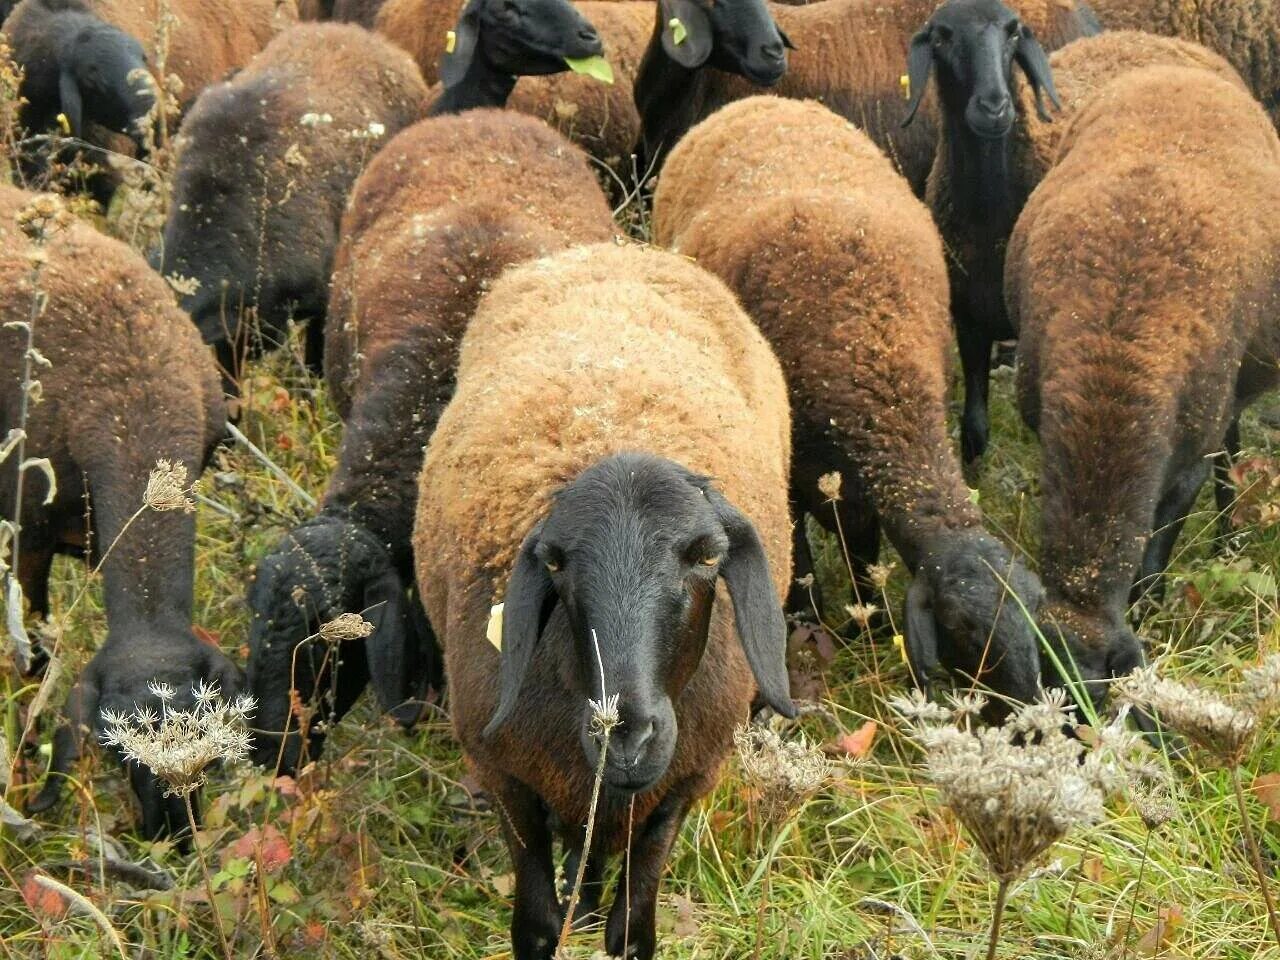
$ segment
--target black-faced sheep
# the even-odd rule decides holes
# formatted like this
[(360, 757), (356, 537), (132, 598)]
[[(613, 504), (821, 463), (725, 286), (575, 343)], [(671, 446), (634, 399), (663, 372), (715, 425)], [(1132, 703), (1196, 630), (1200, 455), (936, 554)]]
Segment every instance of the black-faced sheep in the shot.
[[(627, 844), (629, 813), (634, 814), (627, 878), (620, 880), (604, 933), (607, 952), (649, 960), (655, 952), (655, 903), (664, 864), (689, 806), (713, 787), (736, 725), (745, 721), (756, 685), (767, 702), (790, 716), (781, 603), (790, 572), (787, 482), (790, 431), (785, 384), (769, 346), (720, 282), (686, 259), (654, 250), (608, 245), (581, 248), (507, 271), (482, 301), (463, 341), (455, 394), (429, 444), (420, 480), (414, 543), (418, 580), (433, 626), (444, 641), (454, 728), (486, 788), (498, 801), (516, 876), (512, 937), (517, 960), (551, 960), (560, 926), (549, 818), (570, 848), (581, 848), (599, 750), (588, 701), (616, 696), (621, 725), (609, 737), (594, 842), (587, 859), (588, 900), (597, 896), (604, 863)], [(500, 654), (486, 637), (493, 605), (503, 601)]]
[[(434, 642), (417, 597), (404, 598), (415, 582), (410, 538), (423, 448), (452, 393), (458, 343), (482, 293), (506, 266), (581, 242), (597, 242), (612, 236), (613, 224), (603, 196), (582, 154), (538, 120), (497, 111), (482, 110), (424, 121), (399, 134), (379, 153), (354, 187), (337, 255), (327, 331), (326, 373), (334, 401), (346, 424), (337, 464), (319, 515), (291, 533), (260, 565), (251, 591), (250, 684), (260, 703), (257, 726), (264, 731), (284, 731), (289, 717), (290, 684), (305, 701), (330, 687), (320, 667), (325, 651), (310, 649), (295, 657), (295, 647), (338, 613), (389, 604), (369, 615), (379, 626), (368, 640), (348, 642), (337, 679), (338, 701), (326, 708), (327, 717), (340, 718), (371, 675), (380, 702), (387, 710), (421, 697), (425, 683), (435, 682)], [(259, 739), (259, 761), (296, 767), (303, 746), (296, 732), (281, 746), (279, 735)], [(313, 757), (323, 744), (314, 729), (306, 747)], [(417, 712), (408, 706), (397, 715), (407, 723)]]
[(1006, 269), (1007, 305), (1019, 333), (1018, 398), (1023, 417), (1039, 434), (1043, 448), (1041, 570), (1047, 592), (1040, 622), (1067, 674), (1078, 674), (1095, 703), (1105, 695), (1106, 682), (1142, 663), (1142, 646), (1125, 619), (1136, 572), (1158, 579), (1179, 531), (1235, 417), (1259, 394), (1280, 382), (1280, 144), (1266, 114), (1239, 85), (1199, 68), (1154, 66), (1126, 73), (1090, 97), (1062, 136), (1056, 164), (1029, 199), (1010, 240)]
[[(927, 190), (927, 199), (944, 238), (951, 275), (952, 308), (965, 380), (965, 402), (961, 425), (962, 456), (967, 463), (983, 454), (988, 440), (987, 395), (993, 343), (1014, 336), (1003, 304), (1003, 269), (1005, 244), (1024, 202), (1042, 175), (1060, 123), (1049, 124), (1043, 96), (1071, 112), (1099, 82), (1149, 62), (1213, 62), (1229, 72), (1227, 64), (1193, 44), (1129, 32), (1080, 39), (1049, 60), (1014, 12), (996, 0), (953, 0), (940, 8), (913, 40), (909, 57), (910, 85), (917, 95), (923, 94), (931, 70), (936, 72), (943, 128)], [(1014, 77), (1015, 64), (1028, 76), (1030, 89), (1020, 95)], [(1064, 71), (1065, 100), (1054, 91), (1057, 72)], [(1041, 122), (1029, 116), (1033, 108)]]
[[(181, 300), (207, 343), (215, 344), (225, 377), (234, 382), (245, 354), (283, 341), (289, 318), (308, 319), (307, 362), (319, 368), (332, 259), (348, 191), (361, 169), (385, 139), (426, 114), (427, 91), (410, 57), (362, 27), (332, 24), (303, 24), (284, 32), (231, 81), (212, 87), (202, 95), (182, 126), (172, 208), (164, 233), (163, 273), (198, 280), (198, 287)], [(245, 319), (252, 310), (256, 324)]]
[[(25, 455), (50, 459), (57, 483), (56, 496), (46, 504), (49, 485), (38, 473), (29, 472), (22, 493), (18, 575), (35, 614), (49, 613), (48, 577), (55, 553), (82, 555), (103, 566), (108, 638), (79, 676), (64, 711), (68, 724), (57, 731), (50, 777), (29, 808), (38, 812), (52, 806), (79, 751), (84, 728), (101, 731), (104, 710), (130, 713), (136, 704), (159, 703), (147, 686), (152, 680), (169, 683), (179, 692), (175, 705), (190, 704), (193, 681), (213, 681), (229, 696), (239, 687), (239, 672), (216, 648), (200, 642), (191, 632), (196, 518), (180, 508), (163, 512), (143, 507), (150, 472), (164, 459), (197, 477), (225, 430), (225, 412), (214, 364), (165, 284), (132, 250), (79, 223), (67, 226), (46, 245), (39, 284), (49, 303), (35, 324), (35, 347), (49, 363), (36, 368), (44, 401), (30, 406)], [(0, 385), (0, 430), (19, 427), (26, 337), (24, 329), (35, 293), (27, 245), (14, 220), (35, 196), (0, 185)], [(188, 821), (182, 799), (164, 796), (165, 787), (145, 768), (132, 764), (129, 776), (142, 804), (142, 831), (148, 838), (181, 830)], [(17, 460), (11, 456), (0, 471), (0, 516), (15, 519)]]
[[(1013, 699), (1034, 700), (1039, 682), (1038, 640), (1025, 611), (1035, 611), (1041, 591), (1037, 581), (1003, 544), (985, 532), (946, 432), (950, 343), (947, 280), (941, 244), (927, 210), (870, 140), (848, 122), (813, 102), (757, 97), (733, 103), (694, 128), (671, 153), (654, 201), (654, 238), (711, 270), (727, 283), (777, 352), (789, 381), (794, 461), (790, 480), (798, 575), (812, 570), (803, 518), (806, 511), (843, 538), (860, 573), (877, 558), (881, 527), (915, 577), (907, 596), (907, 647), (914, 675), (923, 686), (939, 662)], [(843, 476), (840, 499), (832, 505), (818, 489), (817, 477), (833, 470)]]

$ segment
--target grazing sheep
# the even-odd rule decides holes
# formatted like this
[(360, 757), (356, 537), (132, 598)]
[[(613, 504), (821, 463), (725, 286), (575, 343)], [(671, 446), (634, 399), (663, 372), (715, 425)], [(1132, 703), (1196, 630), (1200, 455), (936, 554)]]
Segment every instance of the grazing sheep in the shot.
[[(797, 99), (816, 99), (863, 129), (905, 175), (918, 195), (922, 193), (937, 141), (936, 116), (927, 101), (916, 124), (904, 129), (899, 125), (904, 112), (901, 59), (913, 31), (931, 14), (937, 0), (908, 0), (890, 5), (877, 0), (825, 0), (803, 7), (774, 6), (770, 8), (780, 30), (794, 48), (785, 73), (774, 89), (778, 95)], [(755, 94), (762, 79), (745, 70), (746, 79), (680, 62), (673, 52), (680, 49), (651, 41), (634, 88), (644, 133), (637, 151), (645, 164), (660, 167), (663, 154), (694, 124), (728, 102)], [(1099, 29), (1087, 6), (1078, 0), (1024, 0), (1017, 5), (1028, 23), (1052, 48)], [(697, 16), (689, 33), (696, 38), (701, 35)], [(671, 34), (664, 21), (658, 22), (665, 42)], [(924, 83), (910, 85), (918, 102)], [(711, 7), (711, 18), (720, 16), (718, 4)]]
[[(757, 96), (729, 105), (690, 131), (669, 157), (654, 200), (654, 238), (714, 272), (729, 285), (776, 351), (788, 378), (793, 416), (791, 493), (798, 575), (813, 571), (803, 524), (806, 511), (844, 538), (859, 574), (877, 558), (881, 526), (915, 577), (907, 596), (907, 646), (913, 674), (923, 686), (939, 662), (1016, 700), (1034, 700), (1040, 682), (1037, 637), (1022, 608), (1034, 611), (1041, 592), (1037, 581), (1000, 542), (984, 531), (946, 432), (950, 342), (947, 280), (941, 245), (928, 211), (871, 141), (848, 122), (816, 103)], [(817, 477), (834, 470), (843, 476), (840, 499), (832, 504), (818, 489)]]
[[(961, 426), (962, 457), (967, 463), (982, 455), (988, 440), (987, 397), (993, 343), (1014, 336), (1003, 304), (1003, 265), (1005, 244), (1025, 200), (1042, 175), (1059, 124), (1049, 124), (1041, 93), (1070, 110), (1097, 84), (1132, 67), (1152, 62), (1218, 63), (1227, 71), (1227, 65), (1197, 46), (1138, 33), (1105, 34), (1076, 41), (1062, 57), (1049, 60), (1014, 12), (997, 0), (952, 0), (941, 7), (912, 41), (909, 63), (910, 88), (921, 96), (935, 67), (943, 128), (926, 194), (949, 253), (953, 314), (965, 380), (965, 400)], [(1013, 72), (1015, 62), (1028, 77), (1030, 89), (1018, 102)], [(1069, 99), (1063, 102), (1054, 89), (1057, 68), (1065, 70)], [(1028, 116), (1033, 105), (1043, 124), (1033, 124)]]
[[(103, 710), (131, 713), (135, 704), (159, 704), (147, 687), (153, 679), (171, 684), (179, 693), (174, 705), (190, 704), (193, 681), (215, 681), (228, 696), (239, 687), (239, 672), (216, 648), (200, 642), (191, 632), (196, 518), (182, 508), (163, 512), (142, 507), (149, 474), (164, 459), (197, 477), (225, 430), (225, 414), (215, 368), (191, 325), (175, 306), (166, 284), (129, 248), (81, 224), (70, 224), (48, 241), (38, 285), (49, 301), (36, 322), (34, 345), (48, 362), (37, 367), (44, 402), (29, 407), (25, 456), (49, 458), (57, 481), (55, 494), (39, 472), (28, 472), (22, 492), (18, 576), (35, 615), (49, 615), (48, 579), (54, 554), (71, 552), (103, 566), (108, 638), (78, 678), (66, 705), (67, 724), (56, 733), (50, 777), (29, 808), (39, 812), (52, 806), (79, 751), (83, 728), (101, 732)], [(0, 185), (0, 428), (6, 435), (19, 426), (26, 336), (24, 329), (35, 293), (29, 248), (14, 220), (21, 210), (50, 201)], [(182, 798), (164, 796), (165, 787), (148, 769), (132, 765), (128, 774), (142, 805), (142, 832), (149, 838), (181, 830), (188, 822)], [(18, 458), (10, 456), (0, 472), (0, 516), (14, 520)]]
[[(375, 158), (354, 187), (338, 251), (326, 339), (326, 379), (346, 426), (335, 472), (318, 516), (293, 531), (260, 563), (251, 592), (249, 683), (260, 703), (257, 725), (263, 731), (284, 731), (289, 717), (290, 685), (305, 701), (329, 688), (318, 649), (294, 658), (297, 645), (338, 614), (388, 601), (388, 608), (369, 615), (379, 628), (368, 640), (348, 642), (337, 681), (338, 701), (324, 709), (330, 719), (341, 717), (371, 675), (380, 703), (388, 710), (421, 697), (426, 683), (438, 683), (433, 639), (417, 598), (402, 599), (415, 582), (410, 538), (423, 448), (451, 395), (458, 342), (481, 294), (507, 265), (541, 256), (579, 241), (596, 242), (613, 235), (611, 214), (583, 155), (539, 121), (499, 111), (482, 110), (420, 122), (397, 135)], [(257, 756), (263, 764), (297, 767), (303, 745), (294, 733), (281, 749), (279, 734), (258, 739)], [(306, 747), (316, 757), (323, 739), (314, 729)], [(406, 723), (415, 718), (415, 708), (396, 711)], [(302, 607), (294, 599), (299, 588), (308, 599)]]
[(1061, 139), (1058, 161), (1029, 199), (1009, 242), (1005, 290), (1010, 315), (1019, 333), (1018, 398), (1023, 417), (1039, 433), (1043, 449), (1041, 565), (1046, 591), (1041, 627), (1072, 674), (1078, 672), (1095, 703), (1105, 696), (1106, 681), (1125, 674), (1143, 661), (1142, 646), (1125, 619), (1133, 583), (1158, 579), (1217, 451), (1242, 408), (1280, 381), (1280, 142), (1262, 108), (1238, 85), (1202, 68), (1154, 66), (1126, 73), (1094, 94), (1081, 108)]
[[(232, 392), (245, 353), (283, 342), (289, 317), (310, 319), (306, 349), (308, 363), (319, 369), (332, 257), (349, 188), (380, 142), (426, 114), (427, 91), (410, 57), (361, 27), (335, 24), (302, 24), (283, 33), (231, 81), (212, 87), (200, 98), (182, 126), (171, 213), (164, 232), (163, 273), (198, 280), (198, 288), (182, 296), (182, 304), (217, 355)], [(249, 311), (256, 313), (256, 324), (241, 321)]]
[[(512, 936), (517, 960), (551, 960), (560, 924), (549, 819), (580, 854), (599, 748), (587, 700), (616, 696), (621, 725), (610, 735), (585, 896), (592, 911), (606, 860), (631, 841), (627, 865), (606, 924), (606, 951), (647, 960), (655, 954), (655, 900), (666, 859), (690, 805), (713, 787), (736, 725), (746, 720), (755, 686), (775, 709), (792, 716), (784, 658), (785, 626), (780, 602), (790, 571), (787, 490), (789, 422), (784, 380), (767, 344), (721, 283), (684, 258), (640, 247), (607, 245), (580, 248), (507, 271), (482, 301), (462, 343), (456, 391), (429, 444), (420, 480), (414, 548), (419, 584), (433, 625), (444, 642), (454, 727), (482, 782), (498, 801), (516, 876)], [(492, 605), (505, 598), (498, 652), (486, 637)]]

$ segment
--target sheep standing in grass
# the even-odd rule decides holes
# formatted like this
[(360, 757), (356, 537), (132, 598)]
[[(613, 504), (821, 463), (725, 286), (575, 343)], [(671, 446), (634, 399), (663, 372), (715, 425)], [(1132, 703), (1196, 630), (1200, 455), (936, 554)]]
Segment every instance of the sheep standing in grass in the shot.
[[(655, 904), (664, 864), (690, 805), (712, 788), (757, 684), (765, 701), (790, 716), (781, 604), (790, 573), (788, 508), (789, 417), (782, 373), (766, 342), (720, 282), (681, 256), (612, 244), (581, 248), (507, 271), (482, 301), (463, 341), (455, 395), (439, 421), (422, 468), (414, 540), (418, 581), (433, 625), (445, 646), (454, 728), (484, 785), (496, 799), (516, 874), (512, 953), (519, 960), (551, 960), (561, 925), (549, 819), (570, 848), (582, 848), (601, 745), (589, 699), (616, 713), (620, 723), (608, 737), (593, 845), (587, 853), (586, 912), (593, 910), (607, 858), (631, 848), (604, 931), (607, 952), (647, 960), (655, 955)], [(499, 652), (487, 637), (493, 605), (503, 601)]]
[(425, 114), (428, 93), (410, 57), (361, 27), (331, 24), (303, 24), (283, 33), (231, 81), (212, 87), (202, 95), (182, 126), (171, 213), (164, 232), (163, 273), (197, 281), (181, 300), (206, 342), (214, 344), (231, 392), (246, 354), (283, 342), (290, 318), (308, 320), (306, 360), (317, 370), (322, 356), (323, 325), (333, 253), (348, 191), (364, 165), (386, 139)]
[[(947, 280), (941, 245), (927, 210), (870, 140), (847, 121), (813, 103), (758, 96), (729, 105), (691, 131), (671, 153), (654, 201), (654, 238), (712, 270), (726, 282), (775, 348), (788, 379), (793, 414), (791, 491), (798, 576), (813, 571), (803, 517), (806, 512), (843, 537), (860, 578), (877, 559), (881, 527), (915, 577), (907, 596), (906, 634), (912, 671), (922, 686), (939, 663), (963, 675), (977, 677), (1002, 694), (1028, 702), (1036, 697), (1039, 679), (1038, 641), (1025, 611), (1035, 611), (1040, 585), (1003, 544), (985, 532), (948, 438), (946, 422), (950, 343)], [(839, 499), (831, 503), (819, 490), (818, 477), (834, 470), (843, 476)], [(809, 607), (808, 595), (793, 590), (792, 607)]]
[[(180, 502), (162, 511), (143, 505), (149, 477), (159, 461), (169, 461), (187, 479), (197, 478), (225, 430), (225, 413), (215, 368), (192, 326), (174, 305), (168, 287), (130, 249), (82, 224), (71, 224), (45, 244), (38, 284), (48, 304), (35, 321), (34, 346), (49, 363), (36, 366), (43, 402), (31, 405), (25, 426), (27, 458), (49, 458), (56, 480), (56, 493), (39, 472), (27, 471), (22, 493), (17, 573), (33, 613), (45, 617), (50, 611), (48, 584), (54, 554), (71, 553), (103, 566), (108, 637), (81, 674), (64, 708), (68, 723), (56, 735), (50, 778), (29, 807), (38, 812), (54, 805), (78, 752), (84, 729), (103, 730), (102, 710), (131, 713), (135, 704), (157, 704), (147, 685), (155, 679), (178, 690), (177, 705), (190, 702), (193, 681), (213, 681), (229, 696), (238, 688), (239, 671), (214, 647), (202, 643), (191, 633), (196, 519)], [(0, 185), (0, 431), (19, 429), (26, 343), (25, 325), (36, 293), (28, 245), (15, 222), (20, 211), (32, 208), (35, 195)], [(142, 832), (149, 838), (181, 830), (188, 821), (182, 798), (164, 796), (165, 786), (143, 767), (131, 765), (128, 774), (142, 805)], [(11, 522), (17, 515), (17, 458), (11, 455), (0, 469), (0, 515)]]
[[(257, 726), (274, 734), (287, 729), (292, 686), (305, 702), (331, 688), (323, 649), (294, 650), (340, 612), (372, 609), (373, 636), (345, 643), (335, 703), (325, 705), (325, 716), (336, 719), (349, 708), (369, 677), (385, 710), (420, 700), (427, 684), (440, 685), (434, 641), (417, 597), (404, 595), (415, 584), (410, 536), (423, 448), (452, 393), (458, 343), (483, 292), (504, 267), (582, 242), (604, 241), (614, 232), (609, 210), (583, 155), (540, 121), (492, 109), (422, 121), (396, 136), (371, 163), (354, 188), (338, 251), (326, 337), (325, 367), (333, 398), (346, 426), (335, 472), (318, 516), (292, 531), (260, 564), (251, 591), (250, 684), (260, 704)], [(282, 747), (279, 736), (259, 737), (258, 759), (293, 770), (302, 756), (302, 739), (292, 732)], [(313, 729), (304, 747), (313, 758), (322, 746), (322, 735)], [(396, 713), (406, 724), (416, 718), (417, 708), (408, 704)]]
[(1060, 139), (1057, 163), (1029, 199), (1009, 242), (1005, 296), (1019, 334), (1018, 398), (1023, 417), (1039, 434), (1043, 448), (1041, 568), (1047, 590), (1041, 625), (1068, 674), (1080, 674), (1095, 701), (1104, 697), (1105, 683), (1142, 663), (1142, 646), (1125, 620), (1136, 573), (1141, 587), (1158, 582), (1182, 525), (1233, 422), (1245, 405), (1280, 382), (1280, 144), (1266, 114), (1240, 86), (1201, 68), (1154, 66), (1126, 73), (1091, 96)]

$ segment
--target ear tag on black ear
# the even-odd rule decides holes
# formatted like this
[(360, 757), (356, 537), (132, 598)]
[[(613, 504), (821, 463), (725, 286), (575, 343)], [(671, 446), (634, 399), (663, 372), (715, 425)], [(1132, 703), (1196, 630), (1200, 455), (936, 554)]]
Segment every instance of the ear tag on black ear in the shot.
[(486, 632), (486, 638), (500, 653), (502, 648), (502, 639), (504, 603), (499, 603), (492, 606)]
[(455, 30), (450, 30), (446, 32), (445, 52), (451, 55), (454, 51), (456, 46), (457, 36)]
[(894, 648), (898, 654), (902, 663), (910, 666), (905, 644), (905, 638), (903, 634), (899, 633), (895, 633), (892, 638), (892, 643)]
[(667, 23), (672, 32), (673, 43), (678, 46), (682, 44), (688, 38), (687, 30), (683, 23), (679, 18), (674, 17)]

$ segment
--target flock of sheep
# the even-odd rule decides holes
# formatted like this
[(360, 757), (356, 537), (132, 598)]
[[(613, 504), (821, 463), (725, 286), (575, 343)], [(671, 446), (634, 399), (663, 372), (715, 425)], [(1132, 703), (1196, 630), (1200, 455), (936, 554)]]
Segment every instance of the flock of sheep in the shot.
[[(1240, 412), (1280, 374), (1280, 18), (1274, 5), (1232, 0), (1025, 0), (825, 0), (801, 7), (742, 0), (516, 0), (345, 0), (299, 13), (292, 0), (21, 0), (2, 26), (24, 78), (21, 121), (33, 138), (61, 124), (87, 146), (145, 154), (158, 99), (147, 71), (179, 77), (182, 117), (170, 215), (152, 263), (83, 223), (61, 223), (33, 192), (0, 185), (0, 427), (24, 429), (27, 454), (50, 459), (58, 487), (6, 465), (0, 507), (22, 521), (16, 571), (33, 615), (48, 616), (50, 563), (57, 552), (102, 560), (109, 635), (71, 691), (36, 811), (53, 806), (88, 729), (151, 698), (149, 681), (243, 687), (239, 667), (192, 634), (195, 517), (136, 509), (157, 460), (198, 475), (222, 440), (244, 360), (282, 343), (293, 320), (306, 320), (306, 360), (323, 375), (345, 426), (336, 469), (317, 512), (264, 557), (251, 584), (248, 686), (257, 699), (255, 754), (261, 764), (291, 772), (322, 749), (321, 727), (299, 730), (292, 692), (338, 719), (366, 687), (406, 726), (446, 677), (453, 728), (500, 813), (516, 873), (512, 945), (517, 959), (551, 958), (562, 918), (552, 841), (587, 861), (583, 911), (597, 910), (606, 862), (632, 836), (627, 879), (607, 916), (607, 951), (653, 957), (657, 883), (686, 811), (715, 784), (735, 726), (764, 706), (790, 716), (783, 610), (809, 607), (806, 513), (841, 532), (863, 587), (884, 534), (907, 566), (906, 653), (920, 687), (941, 667), (995, 691), (988, 718), (1054, 684), (1102, 705), (1107, 683), (1144, 660), (1128, 615), (1131, 599), (1157, 592), (1181, 524), (1211, 472), (1223, 505)], [(988, 446), (986, 392), (995, 342), (1017, 337), (1018, 404), (1043, 445), (1043, 525), (1038, 577), (984, 527), (961, 470)], [(185, 809), (146, 768), (130, 769), (148, 837), (182, 829)], [(650, 247), (619, 237), (610, 204), (652, 190)], [(581, 849), (602, 735), (594, 715), (612, 706), (621, 722), (609, 736), (595, 843)], [(318, 628), (356, 611), (374, 630), (345, 640), (336, 677)], [(42, 403), (28, 403), (23, 327), (36, 301)], [(956, 341), (966, 390), (958, 454), (945, 422)], [(605, 52), (615, 83), (566, 71)], [(833, 507), (817, 481), (831, 472), (844, 478)]]

